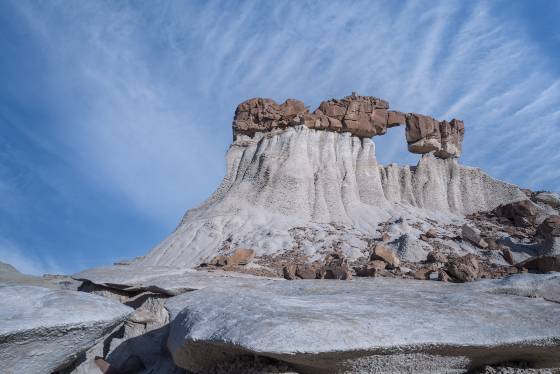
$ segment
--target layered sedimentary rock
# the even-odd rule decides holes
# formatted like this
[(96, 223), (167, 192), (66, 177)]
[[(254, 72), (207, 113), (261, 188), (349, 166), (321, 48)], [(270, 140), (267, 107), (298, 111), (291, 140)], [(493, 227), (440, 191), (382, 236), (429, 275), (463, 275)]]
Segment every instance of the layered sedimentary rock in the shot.
[(132, 309), (114, 301), (102, 297), (74, 291), (57, 290), (41, 287), (21, 285), (0, 285), (0, 298), (3, 302), (0, 308), (0, 373), (15, 373), (38, 374), (55, 372), (66, 368), (84, 352), (124, 320), (131, 313)]
[(406, 139), (410, 152), (422, 154), (432, 152), (439, 158), (460, 157), (464, 132), (464, 125), (462, 121), (455, 119), (449, 121), (440, 121), (425, 115), (414, 113), (404, 113), (396, 111), (389, 111), (389, 102), (378, 98), (369, 96), (360, 96), (354, 93), (342, 99), (333, 99), (322, 102), (312, 114), (300, 100), (288, 99), (282, 104), (278, 104), (272, 99), (257, 98), (248, 100), (240, 104), (235, 113), (233, 124), (234, 138), (240, 134), (252, 136), (258, 132), (264, 132), (293, 126), (304, 125), (309, 128), (339, 132), (350, 132), (353, 136), (369, 138), (385, 134), (388, 128), (400, 125), (406, 124)]
[[(137, 263), (148, 265), (168, 265), (194, 267), (220, 254), (229, 254), (237, 248), (252, 248), (257, 256), (279, 254), (295, 247), (311, 256), (331, 250), (340, 242), (346, 254), (356, 257), (367, 247), (369, 239), (376, 237), (379, 223), (394, 220), (436, 219), (445, 223), (458, 215), (490, 210), (501, 204), (526, 199), (526, 195), (516, 186), (493, 179), (480, 170), (459, 165), (456, 159), (440, 159), (431, 154), (424, 155), (416, 167), (402, 166), (380, 167), (375, 156), (375, 146), (371, 139), (354, 136), (347, 132), (341, 133), (311, 129), (302, 125), (266, 132), (255, 132), (252, 137), (238, 134), (227, 155), (227, 174), (216, 192), (198, 208), (188, 211), (173, 234)], [(306, 237), (298, 241), (297, 236), (303, 230)]]
[[(507, 280), (452, 285), (441, 282), (409, 281), (393, 279), (379, 279), (346, 283), (309, 281), (268, 283), (240, 288), (228, 288), (217, 285), (169, 300), (166, 305), (171, 314), (171, 324), (168, 347), (176, 364), (196, 373), (210, 372), (220, 362), (231, 360), (237, 356), (255, 354), (280, 360), (289, 364), (299, 373), (363, 373), (381, 372), (462, 373), (481, 365), (512, 361), (526, 361), (533, 367), (557, 367), (560, 363), (560, 306), (553, 301), (558, 299), (559, 276), (532, 275), (511, 278)], [(548, 301), (534, 297), (546, 297)]]
[(406, 116), (406, 138), (410, 152), (422, 154), (431, 152), (435, 152), (436, 156), (441, 158), (460, 157), (462, 150), (462, 144), (464, 133), (464, 124), (461, 120), (452, 119), (450, 122), (446, 121), (438, 121), (430, 117), (413, 113)]

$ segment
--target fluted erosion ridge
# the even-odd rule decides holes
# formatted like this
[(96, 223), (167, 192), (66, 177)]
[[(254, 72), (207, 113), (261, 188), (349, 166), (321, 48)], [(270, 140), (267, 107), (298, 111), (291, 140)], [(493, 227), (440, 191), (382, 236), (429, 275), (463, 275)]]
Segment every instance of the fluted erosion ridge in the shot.
[(433, 152), (436, 157), (443, 158), (460, 157), (464, 132), (464, 124), (462, 120), (439, 121), (429, 116), (415, 113), (404, 113), (396, 111), (390, 111), (388, 102), (379, 98), (368, 96), (360, 96), (354, 93), (340, 100), (332, 99), (324, 102), (311, 114), (303, 102), (293, 99), (288, 99), (282, 104), (277, 104), (273, 99), (253, 98), (242, 103), (237, 107), (233, 123), (234, 138), (240, 134), (252, 136), (258, 132), (265, 132), (292, 126), (304, 125), (308, 128), (338, 132), (348, 132), (354, 136), (366, 138), (385, 134), (388, 128), (406, 124), (406, 139), (409, 151), (413, 153), (423, 154)]
[(493, 179), (479, 169), (460, 166), (455, 158), (439, 159), (431, 153), (424, 155), (416, 167), (390, 165), (386, 167), (379, 166), (375, 156), (375, 146), (371, 138), (354, 136), (349, 132), (322, 131), (303, 125), (298, 125), (270, 131), (265, 127), (249, 136), (236, 131), (236, 139), (227, 153), (227, 174), (216, 192), (199, 207), (188, 211), (175, 232), (140, 261), (145, 264), (160, 265), (196, 266), (222, 253), (227, 253), (236, 248), (252, 248), (258, 256), (279, 254), (296, 248), (312, 257), (322, 251), (327, 252), (337, 245), (348, 255), (356, 257), (367, 247), (368, 240), (379, 236), (378, 226), (384, 222), (400, 220), (415, 222), (424, 218), (447, 222), (460, 215), (489, 210), (508, 202), (526, 199), (525, 194), (516, 186)]

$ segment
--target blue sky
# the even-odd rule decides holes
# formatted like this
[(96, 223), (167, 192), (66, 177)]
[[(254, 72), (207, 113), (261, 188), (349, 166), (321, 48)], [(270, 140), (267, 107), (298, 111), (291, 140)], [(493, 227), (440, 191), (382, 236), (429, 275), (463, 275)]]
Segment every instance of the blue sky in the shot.
[[(70, 272), (144, 254), (173, 229), (186, 209), (200, 203), (214, 190), (225, 172), (224, 156), (231, 139), (231, 121), (236, 104), (250, 97), (300, 98), (313, 109), (323, 100), (356, 92), (388, 99), (392, 108), (429, 114), (441, 118), (462, 117), (467, 127), (462, 163), (483, 168), (493, 176), (533, 189), (560, 191), (560, 1), (343, 1), (337, 2), (273, 1), (166, 1), (159, 4), (149, 1), (4, 1), (0, 4), (0, 258), (29, 273)], [(403, 129), (393, 129), (386, 137), (376, 139), (378, 158), (383, 162), (416, 163), (417, 157), (406, 152)]]

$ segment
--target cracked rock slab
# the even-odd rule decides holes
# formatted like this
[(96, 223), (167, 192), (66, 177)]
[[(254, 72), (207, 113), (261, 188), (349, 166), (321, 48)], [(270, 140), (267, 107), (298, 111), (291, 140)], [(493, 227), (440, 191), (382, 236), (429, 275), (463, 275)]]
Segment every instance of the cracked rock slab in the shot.
[[(286, 362), (302, 373), (352, 372), (359, 367), (366, 367), (377, 372), (411, 371), (418, 372), (462, 372), (482, 365), (522, 359), (538, 367), (560, 367), (560, 305), (540, 298), (518, 296), (523, 289), (535, 289), (538, 278), (505, 284), (491, 281), (456, 284), (378, 278), (347, 282), (308, 280), (293, 282), (274, 282), (236, 287), (215, 286), (169, 299), (166, 305), (172, 317), (168, 347), (176, 364), (194, 372), (205, 372), (218, 362), (243, 354), (255, 354)], [(399, 368), (399, 362), (406, 362), (408, 366)], [(414, 359), (402, 361), (403, 355)], [(510, 292), (498, 292), (506, 287)]]
[(0, 309), (0, 373), (15, 373), (38, 374), (54, 372), (72, 363), (77, 357), (95, 344), (102, 337), (120, 323), (131, 313), (132, 309), (121, 304), (99, 296), (74, 291), (58, 290), (41, 287), (21, 285), (5, 285), (0, 285), (0, 299), (3, 303)]
[(114, 265), (112, 266), (89, 269), (73, 275), (74, 280), (88, 281), (97, 285), (112, 289), (135, 293), (145, 291), (160, 293), (169, 296), (173, 296), (207, 287), (215, 284), (228, 285), (239, 285), (249, 282), (261, 282), (269, 279), (240, 273), (219, 271), (213, 272), (167, 266)]

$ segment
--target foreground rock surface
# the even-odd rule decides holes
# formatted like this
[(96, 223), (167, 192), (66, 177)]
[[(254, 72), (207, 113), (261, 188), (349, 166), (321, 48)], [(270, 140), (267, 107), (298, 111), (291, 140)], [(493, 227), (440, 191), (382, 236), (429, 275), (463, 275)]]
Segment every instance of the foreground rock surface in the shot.
[(537, 367), (560, 367), (560, 305), (554, 302), (523, 296), (537, 296), (540, 285), (547, 280), (549, 288), (558, 276), (543, 276), (527, 281), (527, 275), (504, 283), (493, 281), (459, 284), (381, 279), (346, 282), (324, 281), (278, 282), (262, 285), (249, 285), (233, 288), (216, 286), (170, 299), (166, 305), (174, 320), (171, 324), (168, 346), (176, 364), (195, 372), (206, 372), (217, 363), (243, 354), (257, 354), (289, 363), (296, 371), (304, 373), (367, 372), (461, 372), (484, 365), (514, 360), (526, 361)]
[(168, 266), (116, 265), (112, 266), (89, 269), (73, 275), (73, 279), (89, 282), (109, 289), (131, 293), (136, 293), (147, 291), (158, 293), (168, 296), (174, 296), (186, 292), (201, 289), (216, 284), (220, 284), (224, 286), (240, 285), (249, 280), (255, 282), (264, 281), (268, 279), (250, 275), (231, 272), (211, 272)]
[(9, 373), (44, 374), (63, 369), (89, 348), (121, 322), (131, 313), (132, 309), (121, 304), (99, 296), (78, 292), (23, 285), (0, 285), (0, 299), (2, 303), (0, 310), (0, 372)]

